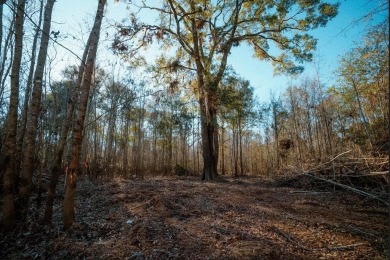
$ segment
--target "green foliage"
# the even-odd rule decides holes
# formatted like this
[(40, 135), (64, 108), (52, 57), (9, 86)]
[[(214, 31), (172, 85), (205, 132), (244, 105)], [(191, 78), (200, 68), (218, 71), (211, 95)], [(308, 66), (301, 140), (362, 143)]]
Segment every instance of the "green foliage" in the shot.
[(219, 89), (220, 112), (222, 116), (233, 124), (237, 125), (238, 121), (244, 124), (244, 123), (253, 118), (255, 114), (253, 110), (254, 108), (254, 104), (253, 89), (250, 85), (248, 81), (238, 77), (234, 73), (224, 78)]
[[(128, 24), (119, 26), (117, 36), (113, 46), (118, 52), (127, 52), (154, 42), (170, 47), (178, 48), (177, 57), (181, 59), (192, 60), (192, 66), (195, 66), (195, 60), (200, 58), (202, 66), (195, 68), (200, 72), (204, 73), (208, 80), (217, 82), (222, 78), (226, 65), (226, 59), (232, 48), (245, 41), (254, 48), (255, 56), (260, 59), (271, 60), (275, 66), (275, 72), (295, 74), (300, 72), (304, 69), (299, 64), (312, 59), (312, 52), (316, 46), (316, 40), (306, 32), (318, 27), (326, 25), (328, 21), (336, 16), (338, 11), (338, 3), (332, 4), (320, 1), (291, 0), (285, 1), (206, 1), (166, 0), (156, 5), (149, 5), (145, 2), (140, 3), (132, 2), (132, 14)], [(145, 9), (148, 13), (157, 12), (160, 23), (152, 24), (135, 17), (135, 13), (141, 14)], [(275, 51), (273, 45), (280, 51)], [(142, 41), (137, 43), (134, 39)]]
[[(388, 106), (389, 102), (388, 74), (389, 68), (389, 54), (388, 43), (389, 33), (388, 22), (386, 21), (369, 29), (366, 34), (359, 43), (341, 58), (339, 70), (339, 85), (331, 90), (340, 99), (340, 109), (343, 117), (349, 117), (354, 120), (347, 128), (350, 138), (360, 145), (371, 139), (374, 146), (383, 146), (383, 140), (388, 139), (388, 133), (383, 129), (387, 129), (389, 124), (388, 118), (389, 114)], [(366, 124), (369, 132), (364, 132), (363, 124)]]

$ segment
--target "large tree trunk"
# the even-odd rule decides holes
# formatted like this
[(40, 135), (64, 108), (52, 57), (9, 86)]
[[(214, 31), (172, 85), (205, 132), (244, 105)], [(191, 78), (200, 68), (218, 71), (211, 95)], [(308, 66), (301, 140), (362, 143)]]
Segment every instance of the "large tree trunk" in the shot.
[[(203, 51), (202, 40), (198, 33), (197, 23), (195, 17), (191, 20), (191, 31), (193, 39), (193, 58), (195, 59), (195, 63), (197, 74), (197, 82), (199, 94), (200, 117), (203, 160), (204, 165), (203, 169), (202, 180), (212, 180), (217, 176), (218, 156), (218, 145), (217, 110), (217, 88), (223, 72), (226, 66), (227, 54), (222, 59), (222, 65), (216, 77), (215, 81), (211, 81), (211, 74), (207, 74), (211, 71), (207, 70), (202, 62)], [(191, 1), (191, 9), (196, 11), (195, 3)]]
[(75, 203), (76, 189), (77, 171), (81, 153), (82, 135), (88, 100), (89, 100), (89, 93), (97, 50), (99, 40), (101, 24), (102, 23), (104, 8), (107, 0), (99, 0), (98, 7), (93, 28), (92, 28), (89, 45), (87, 47), (89, 50), (82, 86), (82, 95), (80, 101), (76, 122), (73, 131), (72, 152), (71, 161), (67, 178), (67, 183), (64, 201), (63, 214), (64, 212), (64, 229), (68, 229), (73, 225), (75, 217), (75, 208), (74, 210)]
[(15, 226), (16, 222), (15, 217), (14, 190), (14, 184), (15, 154), (16, 144), (18, 111), (19, 95), (19, 77), (21, 64), (23, 44), (23, 28), (24, 18), (25, 0), (19, 0), (17, 6), (17, 11), (15, 17), (15, 51), (11, 75), (11, 86), (10, 101), (6, 124), (5, 127), (6, 131), (5, 144), (5, 156), (4, 165), (3, 188), (3, 222), (5, 231), (11, 231)]
[[(203, 171), (202, 180), (212, 180), (218, 176), (218, 138), (217, 115), (217, 111), (215, 103), (216, 99), (216, 95), (212, 90), (208, 90), (206, 95), (201, 92), (199, 99), (200, 109), (201, 130), (203, 159), (204, 164)], [(205, 86), (200, 86), (200, 90)]]
[(26, 146), (23, 153), (23, 162), (21, 186), (19, 194), (20, 196), (20, 204), (23, 216), (28, 209), (32, 188), (32, 178), (34, 167), (36, 141), (36, 137), (38, 126), (38, 120), (41, 107), (41, 103), (43, 76), (47, 54), (49, 39), (53, 6), (56, 0), (48, 0), (48, 1), (45, 7), (44, 21), (41, 42), (37, 62), (37, 66), (34, 77), (34, 83), (31, 104), (29, 111), (26, 131)]

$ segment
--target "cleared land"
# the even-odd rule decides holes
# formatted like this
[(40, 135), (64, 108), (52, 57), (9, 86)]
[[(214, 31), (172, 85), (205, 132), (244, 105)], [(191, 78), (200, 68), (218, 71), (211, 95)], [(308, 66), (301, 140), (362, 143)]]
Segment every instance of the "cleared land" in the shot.
[(258, 178), (222, 178), (216, 181), (205, 183), (194, 177), (154, 177), (156, 178), (129, 180), (117, 179), (110, 182), (92, 183), (81, 180), (78, 187), (77, 204), (77, 224), (68, 232), (62, 231), (61, 194), (57, 198), (56, 211), (53, 226), (42, 226), (36, 220), (39, 216), (31, 217), (28, 227), (22, 232), (5, 236), (1, 234), (0, 243), (1, 251), (0, 258), (96, 259), (257, 259), (387, 259), (388, 209), (380, 203), (343, 190), (305, 190), (286, 184), (282, 187), (273, 182)]

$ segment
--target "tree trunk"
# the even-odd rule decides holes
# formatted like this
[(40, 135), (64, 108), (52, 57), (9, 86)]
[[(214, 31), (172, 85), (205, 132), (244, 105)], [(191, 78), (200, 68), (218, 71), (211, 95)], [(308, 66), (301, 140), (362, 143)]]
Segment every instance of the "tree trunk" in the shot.
[(99, 40), (101, 24), (102, 23), (104, 8), (107, 0), (99, 0), (98, 7), (93, 28), (92, 28), (89, 45), (85, 47), (89, 49), (83, 81), (81, 88), (83, 92), (80, 101), (76, 122), (73, 131), (72, 153), (67, 180), (66, 192), (65, 192), (63, 212), (64, 214), (64, 229), (68, 229), (73, 225), (75, 217), (75, 208), (74, 210), (76, 191), (77, 171), (80, 158), (83, 129), (87, 105), (89, 97), (89, 93), (97, 50)]
[(277, 116), (276, 103), (272, 102), (272, 106), (273, 122), (274, 134), (274, 138), (276, 153), (277, 169), (279, 169), (280, 165), (280, 161), (279, 144), (279, 124)]
[(9, 108), (5, 128), (6, 129), (5, 146), (4, 174), (3, 179), (3, 223), (5, 232), (10, 231), (16, 226), (15, 214), (14, 193), (14, 182), (15, 156), (17, 129), (18, 108), (19, 98), (19, 81), (23, 44), (23, 28), (24, 18), (25, 0), (19, 0), (17, 6), (17, 11), (15, 17), (15, 50), (11, 75), (11, 88)]
[[(203, 90), (201, 93), (199, 100), (200, 108), (200, 113), (201, 129), (203, 160), (204, 163), (202, 180), (211, 180), (217, 177), (218, 173), (217, 169), (218, 163), (218, 139), (217, 116), (217, 110), (215, 104), (216, 99), (216, 95), (212, 90), (208, 90), (207, 94), (203, 94), (207, 91)], [(200, 90), (204, 88), (204, 85), (200, 86)]]
[[(39, 20), (35, 29), (35, 33), (32, 45), (31, 52), (30, 65), (29, 74), (27, 79), (26, 88), (24, 96), (24, 100), (19, 127), (15, 159), (16, 162), (21, 162), (24, 141), (26, 130), (28, 114), (29, 104), (31, 94), (32, 82), (33, 81), (36, 62), (37, 44), (40, 33), (40, 28), (42, 23), (43, 11), (43, 1), (41, 1), (40, 9)], [(14, 170), (19, 174), (21, 164), (19, 164), (19, 168)], [(17, 191), (18, 189), (18, 180), (17, 178), (15, 185)]]
[(171, 121), (168, 125), (169, 130), (168, 128), (167, 145), (167, 151), (168, 161), (166, 169), (165, 169), (167, 174), (169, 175), (172, 173), (173, 157), (173, 126)]
[(224, 144), (225, 136), (224, 138), (225, 134), (224, 121), (222, 118), (221, 135), (221, 144), (222, 142), (221, 151), (221, 175), (225, 175), (226, 174), (225, 165), (225, 142)]
[(123, 176), (126, 177), (127, 177), (128, 169), (128, 143), (129, 143), (128, 139), (129, 133), (129, 122), (130, 120), (128, 116), (129, 112), (127, 109), (124, 113), (124, 118), (123, 118), (125, 122), (124, 123), (123, 140)]
[[(47, 166), (48, 156), (49, 152), (47, 151), (49, 148), (47, 144), (45, 148), (44, 147), (44, 141), (45, 129), (44, 122), (48, 122), (44, 119), (43, 118), (40, 122), (38, 137), (38, 145), (42, 150), (45, 149), (47, 150), (41, 154), (45, 153), (44, 159), (39, 161), (38, 166), (38, 172), (36, 180), (37, 194), (36, 202), (37, 210), (40, 210), (42, 202), (43, 183), (44, 171), (45, 167)], [(39, 213), (38, 212), (40, 211), (36, 211), (35, 213), (34, 211), (34, 217), (38, 217)], [(52, 133), (47, 134), (51, 140)], [(49, 140), (48, 142), (49, 144), (53, 141)], [(40, 152), (38, 151), (35, 153), (37, 154)]]
[(244, 167), (243, 159), (242, 142), (242, 135), (243, 137), (242, 130), (241, 119), (239, 118), (238, 126), (238, 130), (239, 146), (240, 165), (240, 174), (243, 175), (245, 174)]
[(14, 27), (14, 20), (12, 20), (9, 26), (7, 35), (4, 40), (4, 48), (2, 44), (3, 42), (3, 5), (1, 5), (0, 8), (0, 35), (1, 33), (0, 40), (0, 58), (1, 62), (0, 67), (0, 83), (1, 81), (0, 90), (0, 107), (2, 106), (3, 96), (5, 88), (5, 80), (7, 77), (8, 72), (4, 75), (7, 60), (12, 60), (12, 56), (14, 55), (6, 55), (8, 54), (8, 50), (12, 47), (11, 42), (12, 35), (14, 30), (13, 25)]
[(144, 168), (143, 157), (144, 157), (143, 152), (143, 141), (144, 135), (143, 131), (144, 111), (144, 107), (145, 103), (143, 99), (141, 99), (140, 102), (139, 121), (138, 134), (137, 132), (138, 137), (137, 146), (137, 163), (138, 161), (137, 168), (137, 175), (141, 176), (142, 178), (143, 174), (143, 170)]
[(47, 193), (45, 210), (44, 219), (45, 223), (49, 224), (52, 221), (53, 207), (55, 192), (58, 180), (59, 173), (61, 172), (61, 167), (62, 159), (65, 148), (66, 143), (69, 129), (72, 121), (72, 116), (74, 112), (75, 102), (77, 94), (79, 90), (75, 88), (72, 91), (71, 97), (69, 98), (66, 117), (63, 124), (59, 142), (56, 148), (54, 163), (50, 170), (51, 171), (51, 175), (49, 187)]
[[(12, 20), (10, 25), (9, 28), (3, 49), (0, 49), (1, 54), (0, 75), (0, 107), (3, 107), (3, 98), (5, 90), (6, 89), (5, 82), (8, 77), (10, 68), (12, 65), (11, 61), (7, 67), (6, 64), (6, 60), (12, 60), (13, 58), (13, 54), (11, 40), (13, 34), (14, 28), (14, 20)], [(3, 139), (5, 136), (5, 132), (6, 130), (3, 126), (0, 130), (0, 154), (1, 152), (0, 161), (0, 179), (3, 180), (4, 174), (3, 168), (4, 166), (4, 161), (5, 151), (3, 150), (4, 146)], [(10, 55), (7, 55), (10, 48)]]
[[(68, 133), (70, 128), (76, 104), (78, 99), (80, 88), (81, 82), (83, 77), (86, 60), (88, 53), (88, 47), (84, 51), (81, 63), (82, 63), (79, 69), (77, 83), (77, 87), (73, 89), (70, 95), (68, 102), (67, 113), (63, 125), (59, 141), (56, 149), (54, 163), (51, 169), (51, 175), (49, 187), (47, 193), (46, 204), (45, 209), (44, 222), (48, 224), (52, 221), (53, 208), (55, 192), (58, 181), (59, 174), (61, 170), (62, 159), (66, 144), (67, 140)], [(91, 36), (89, 38), (86, 45), (89, 45)]]
[(36, 141), (36, 137), (38, 126), (38, 120), (41, 107), (42, 86), (44, 69), (46, 60), (50, 33), (51, 20), (53, 7), (55, 0), (48, 0), (48, 1), (45, 7), (44, 21), (41, 42), (37, 62), (37, 66), (34, 77), (34, 83), (31, 104), (28, 115), (28, 121), (26, 131), (26, 146), (23, 153), (23, 163), (21, 185), (19, 194), (20, 198), (20, 204), (23, 215), (27, 212), (32, 189), (32, 177), (34, 168), (34, 164)]
[(233, 123), (232, 130), (232, 146), (233, 154), (234, 170), (234, 176), (239, 176), (240, 174), (238, 163), (239, 146), (238, 137), (238, 131), (236, 127), (235, 123)]
[[(3, 4), (1, 4), (0, 7), (0, 51), (2, 48), (3, 32)], [(3, 55), (0, 55), (0, 59), (2, 56)]]
[(367, 119), (363, 110), (363, 108), (361, 104), (359, 93), (357, 88), (356, 83), (354, 79), (351, 79), (353, 88), (354, 90), (355, 97), (357, 101), (358, 105), (359, 112), (361, 119), (363, 123), (366, 134), (367, 139), (371, 148), (373, 147), (371, 139), (371, 134), (368, 120)]

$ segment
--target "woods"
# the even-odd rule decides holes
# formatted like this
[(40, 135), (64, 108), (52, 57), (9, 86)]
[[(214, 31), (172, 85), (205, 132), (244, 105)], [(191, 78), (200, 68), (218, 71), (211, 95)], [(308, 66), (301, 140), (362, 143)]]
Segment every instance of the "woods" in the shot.
[[(321, 189), (323, 184), (329, 192), (345, 189), (386, 205), (389, 188), (388, 156), (389, 144), (389, 17), (375, 16), (375, 20), (341, 57), (334, 69), (332, 85), (321, 74), (321, 63), (315, 64), (314, 56), (318, 47), (315, 31), (326, 26), (339, 15), (340, 3), (320, 1), (198, 1), (168, 0), (157, 3), (150, 1), (133, 1), (120, 3), (127, 7), (128, 19), (119, 22), (108, 19), (107, 14), (117, 1), (100, 0), (91, 5), (89, 20), (80, 31), (74, 30), (72, 37), (78, 40), (79, 47), (65, 45), (67, 35), (57, 29), (53, 13), (59, 0), (9, 1), (0, 2), (0, 151), (2, 221), (1, 232), (7, 234), (27, 228), (32, 219), (47, 226), (57, 223), (61, 213), (61, 228), (70, 231), (77, 221), (78, 183), (82, 182), (83, 193), (88, 185), (99, 192), (97, 187), (106, 186), (119, 179), (127, 186), (130, 179), (147, 186), (148, 178), (183, 178), (204, 180), (205, 184), (241, 178), (255, 178), (273, 180), (281, 186)], [(230, 62), (233, 51), (248, 47), (255, 58), (265, 62), (278, 74), (289, 75), (291, 81), (285, 82), (281, 93), (273, 92), (266, 101), (259, 99), (256, 82), (251, 82), (238, 73)], [(389, 1), (382, 1), (374, 12), (381, 14), (387, 10)], [(309, 64), (315, 68), (311, 74), (300, 75)], [(74, 62), (59, 63), (66, 57), (62, 53), (72, 56)], [(284, 238), (286, 233), (275, 226), (271, 229)], [(153, 203), (170, 209), (167, 200)], [(219, 182), (217, 188), (223, 197), (223, 188)]]

